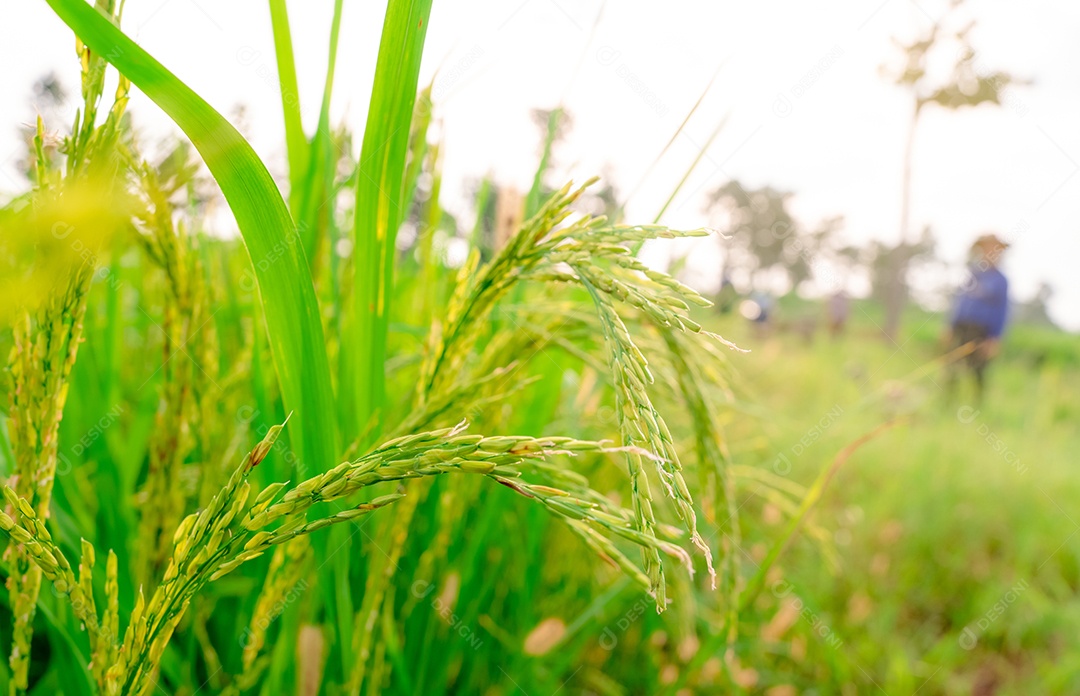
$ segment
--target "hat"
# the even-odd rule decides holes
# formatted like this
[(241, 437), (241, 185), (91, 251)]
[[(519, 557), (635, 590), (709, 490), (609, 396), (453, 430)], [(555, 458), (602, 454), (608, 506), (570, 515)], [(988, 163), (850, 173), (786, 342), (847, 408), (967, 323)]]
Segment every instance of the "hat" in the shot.
[(1007, 248), (1011, 245), (999, 238), (996, 234), (991, 233), (987, 233), (978, 237), (973, 244), (973, 247), (994, 247), (1003, 249)]

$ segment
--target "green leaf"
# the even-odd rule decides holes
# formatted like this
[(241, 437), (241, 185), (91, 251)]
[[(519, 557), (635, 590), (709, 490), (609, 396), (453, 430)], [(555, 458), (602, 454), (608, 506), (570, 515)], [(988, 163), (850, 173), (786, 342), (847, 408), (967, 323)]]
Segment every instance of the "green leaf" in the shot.
[(559, 134), (559, 129), (564, 113), (561, 106), (547, 112), (547, 121), (541, 157), (530, 190), (526, 196), (524, 218), (530, 218), (538, 211), (542, 203), (543, 187), (543, 179), (549, 167), (553, 145)]
[[(378, 416), (383, 402), (387, 326), (392, 289), (396, 234), (404, 216), (404, 175), (420, 65), (432, 0), (391, 0), (386, 13), (362, 148), (357, 183), (355, 226), (355, 261), (353, 346), (358, 360), (354, 383), (355, 429), (352, 436)], [(378, 433), (378, 428), (373, 428), (372, 437)]]
[(287, 13), (286, 0), (269, 0), (277, 69), (283, 109), (290, 182), (290, 201), (294, 203), (300, 189), (299, 180), (306, 168), (308, 145), (303, 131), (299, 99), (299, 92), (291, 34)]
[(91, 49), (106, 58), (169, 115), (195, 145), (216, 180), (237, 221), (254, 268), (275, 365), (286, 409), (296, 413), (289, 435), (302, 465), (322, 471), (337, 461), (338, 450), (330, 376), (317, 299), (297, 231), (283, 199), (262, 161), (235, 128), (206, 102), (96, 10), (81, 0), (46, 0), (56, 13)]
[(319, 118), (316, 130), (308, 148), (305, 170), (291, 179), (294, 188), (290, 196), (290, 207), (295, 218), (306, 225), (304, 243), (305, 252), (311, 265), (313, 277), (319, 278), (320, 241), (329, 241), (332, 229), (337, 191), (335, 187), (336, 162), (329, 120), (329, 113), (332, 95), (343, 5), (343, 0), (335, 0), (330, 34), (328, 63)]

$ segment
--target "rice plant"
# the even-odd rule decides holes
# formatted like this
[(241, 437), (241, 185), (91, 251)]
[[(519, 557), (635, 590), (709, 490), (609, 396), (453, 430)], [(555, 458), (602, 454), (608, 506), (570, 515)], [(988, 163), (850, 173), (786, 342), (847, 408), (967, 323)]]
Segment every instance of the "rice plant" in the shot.
[[(453, 270), (435, 242), (441, 219), (439, 142), (428, 142), (432, 91), (416, 84), (431, 0), (389, 2), (360, 156), (344, 177), (333, 153), (353, 135), (330, 126), (328, 110), (343, 3), (335, 3), (321, 119), (309, 136), (293, 103), (284, 102), (290, 190), (283, 198), (262, 162), (233, 126), (121, 30), (119, 8), (113, 2), (47, 1), (77, 36), (84, 105), (54, 155), (45, 146), (55, 125), (39, 123), (31, 145), (34, 181), (3, 210), (5, 256), (33, 259), (16, 281), (42, 290), (26, 293), (12, 317), (7, 422), (0, 453), (5, 469), (4, 555), (11, 641), (5, 678), (10, 693), (340, 693), (473, 692), (520, 680), (544, 689), (568, 669), (560, 661), (529, 662), (561, 645), (585, 666), (588, 688), (601, 688), (603, 624), (538, 618), (556, 604), (587, 617), (605, 611), (603, 587), (649, 605), (651, 617), (674, 607), (673, 630), (718, 641), (724, 665), (718, 676), (687, 672), (683, 679), (733, 685), (740, 602), (740, 514), (721, 411), (731, 406), (729, 344), (690, 316), (708, 301), (667, 274), (647, 268), (632, 252), (647, 240), (709, 234), (613, 221), (575, 211), (592, 182), (530, 197), (530, 215), (497, 247), (476, 232), (467, 261)], [(148, 160), (124, 111), (130, 83), (158, 104), (191, 141), (238, 222), (240, 240), (213, 239), (204, 232), (199, 193), (211, 184), (183, 143), (161, 161)], [(297, 90), (285, 1), (270, 2), (283, 95)], [(60, 216), (76, 231), (67, 238), (94, 252), (67, 258), (44, 231)], [(106, 64), (123, 76), (109, 110), (99, 117)], [(417, 241), (403, 254), (394, 239), (409, 214), (419, 223)], [(424, 202), (415, 197), (421, 171), (436, 182)], [(445, 644), (449, 630), (471, 642)], [(339, 253), (351, 229), (352, 253)], [(354, 203), (338, 194), (355, 187)]]

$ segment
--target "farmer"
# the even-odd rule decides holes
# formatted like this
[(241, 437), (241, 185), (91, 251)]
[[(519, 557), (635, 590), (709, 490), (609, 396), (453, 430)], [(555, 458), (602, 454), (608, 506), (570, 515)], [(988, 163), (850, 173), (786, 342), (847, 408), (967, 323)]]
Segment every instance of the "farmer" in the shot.
[[(963, 357), (964, 364), (972, 371), (975, 380), (977, 400), (982, 401), (985, 384), (985, 371), (990, 360), (998, 354), (1000, 341), (1006, 322), (1008, 299), (1008, 281), (998, 267), (1000, 258), (1009, 245), (993, 234), (983, 234), (972, 245), (969, 266), (971, 276), (957, 294), (945, 342), (953, 349), (972, 343), (971, 351)], [(954, 391), (958, 375), (954, 368), (950, 375), (950, 391)]]
[(727, 314), (731, 312), (738, 298), (738, 291), (725, 272), (722, 276), (721, 286), (717, 298), (716, 304), (718, 311), (722, 314)]
[(768, 335), (772, 326), (774, 302), (770, 294), (760, 291), (753, 291), (749, 298), (740, 304), (740, 313), (754, 324), (754, 331), (760, 338)]
[(850, 313), (850, 298), (842, 287), (829, 297), (827, 306), (829, 333), (834, 338), (839, 338), (845, 331), (846, 326)]

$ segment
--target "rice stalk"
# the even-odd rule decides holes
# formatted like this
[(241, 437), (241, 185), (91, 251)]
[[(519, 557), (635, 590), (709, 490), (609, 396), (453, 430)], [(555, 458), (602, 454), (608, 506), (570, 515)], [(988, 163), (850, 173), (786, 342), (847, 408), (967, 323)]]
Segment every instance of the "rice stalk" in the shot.
[(732, 471), (731, 458), (727, 448), (727, 440), (721, 430), (714, 407), (703, 391), (703, 385), (715, 384), (717, 380), (710, 380), (684, 344), (685, 338), (675, 332), (661, 331), (670, 353), (679, 388), (692, 421), (696, 453), (703, 471), (711, 481), (705, 488), (713, 492), (712, 516), (721, 536), (720, 544), (722, 563), (720, 573), (720, 593), (724, 608), (726, 635), (726, 659), (730, 659), (738, 636), (739, 580), (741, 573), (741, 528), (738, 511), (736, 481)]
[(390, 553), (372, 559), (361, 605), (354, 618), (354, 625), (360, 628), (354, 632), (351, 653), (352, 665), (345, 687), (345, 693), (359, 695), (367, 674), (367, 666), (372, 657), (373, 646), (377, 653), (382, 644), (376, 641), (376, 629), (394, 572), (397, 568), (403, 552), (411, 521), (419, 504), (428, 491), (428, 487), (413, 486), (411, 495), (407, 496), (397, 508), (397, 514), (389, 525), (389, 532), (386, 537)]
[[(15, 462), (14, 473), (8, 483), (14, 496), (27, 504), (23, 513), (33, 519), (35, 532), (45, 533), (56, 470), (59, 427), (69, 388), (68, 382), (82, 338), (87, 293), (95, 270), (96, 250), (84, 245), (68, 276), (46, 300), (35, 321), (25, 314), (14, 326), (12, 351), (8, 363), (12, 381), (9, 429)], [(105, 62), (77, 39), (76, 48), (80, 60), (83, 109), (77, 112), (71, 134), (64, 139), (60, 150), (67, 155), (64, 175), (52, 169), (44, 149), (44, 123), (39, 116), (33, 141), (36, 187), (32, 197), (33, 210), (43, 210), (53, 206), (65, 215), (51, 225), (52, 236), (63, 241), (76, 231), (77, 235), (67, 243), (75, 250), (75, 241), (88, 234), (78, 227), (99, 227), (90, 233), (101, 238), (111, 231), (113, 219), (82, 208), (82, 196), (95, 189), (116, 207), (123, 208), (112, 187), (120, 166), (114, 150), (120, 131), (120, 121), (126, 106), (129, 83), (121, 75), (112, 105), (101, 127), (95, 121), (103, 89)], [(13, 615), (10, 694), (27, 690), (33, 623), (43, 574), (50, 576), (35, 562), (38, 550), (18, 541), (5, 549), (4, 560), (12, 570), (6, 582)], [(80, 594), (85, 597), (90, 586), (88, 570)], [(101, 2), (101, 9), (112, 16), (113, 2)], [(115, 584), (115, 559), (111, 558), (113, 578)]]
[(241, 671), (222, 694), (240, 694), (255, 686), (268, 665), (269, 657), (263, 654), (269, 627), (283, 612), (290, 601), (290, 595), (299, 588), (308, 588), (302, 576), (309, 571), (312, 550), (308, 536), (301, 536), (278, 546), (275, 550), (247, 629), (244, 634)]
[[(82, 335), (82, 323), (86, 308), (85, 299), (93, 269), (85, 266), (76, 271), (65, 291), (49, 300), (34, 322), (27, 316), (14, 327), (14, 343), (9, 361), (12, 384), (9, 417), (9, 433), (15, 460), (15, 470), (8, 482), (20, 499), (26, 500), (35, 518), (47, 519), (56, 472), (59, 428), (68, 392), (68, 379), (75, 362)], [(34, 618), (43, 573), (22, 545), (12, 544), (5, 549), (3, 560), (11, 570), (6, 582), (14, 618), (12, 645), (9, 661), (13, 673), (12, 694), (26, 689)]]
[(208, 393), (213, 380), (205, 371), (216, 364), (214, 328), (209, 311), (210, 300), (198, 251), (188, 234), (175, 223), (170, 196), (189, 182), (190, 169), (165, 173), (142, 162), (136, 169), (144, 206), (136, 215), (137, 238), (146, 253), (164, 272), (166, 283), (161, 330), (163, 335), (160, 398), (151, 439), (147, 474), (138, 498), (141, 514), (136, 556), (136, 578), (148, 591), (167, 560), (171, 545), (171, 534), (181, 518), (186, 499), (181, 473), (185, 460), (195, 447), (199, 429), (206, 427), (202, 416), (212, 401)]
[[(445, 319), (433, 333), (427, 358), (422, 369), (418, 393), (421, 402), (444, 386), (449, 375), (457, 375), (497, 302), (502, 299), (519, 280), (544, 260), (543, 250), (536, 248), (540, 240), (552, 233), (558, 225), (571, 215), (570, 207), (580, 196), (584, 187), (571, 192), (569, 183), (548, 200), (533, 217), (526, 221), (521, 228), (490, 262), (479, 268), (479, 253), (475, 250), (460, 270), (455, 288), (447, 307)], [(587, 218), (577, 224), (591, 224)]]
[[(543, 248), (538, 254), (539, 242), (553, 234), (559, 225), (571, 215), (570, 207), (584, 191), (584, 187), (572, 191), (569, 184), (544, 204), (501, 249), (494, 259), (481, 269), (479, 252), (475, 248), (460, 270), (447, 306), (445, 321), (435, 320), (428, 337), (428, 343), (417, 391), (418, 411), (403, 424), (400, 432), (406, 432), (427, 424), (453, 406), (460, 414), (462, 405), (501, 377), (500, 357), (508, 364), (519, 342), (516, 332), (481, 340), (496, 306), (527, 273), (545, 261)], [(387, 572), (395, 566), (377, 557), (373, 559), (369, 585), (361, 612), (367, 629), (373, 628), (385, 589), (391, 580)], [(366, 630), (359, 646), (361, 650), (349, 684), (354, 693), (360, 689), (368, 653), (365, 647), (370, 641), (370, 630)], [(394, 529), (408, 529), (415, 507), (410, 505), (397, 509)], [(465, 366), (477, 344), (488, 345), (476, 366), (466, 371)], [(389, 541), (391, 558), (399, 557), (405, 534), (395, 534)], [(586, 217), (574, 225), (603, 224)], [(488, 399), (493, 402), (499, 398), (492, 394)]]
[[(650, 269), (629, 254), (625, 244), (658, 237), (693, 236), (705, 234), (700, 230), (680, 234), (659, 226), (605, 227), (598, 225), (578, 225), (559, 232), (546, 241), (548, 265), (538, 268), (536, 275), (546, 280), (579, 282), (584, 286), (595, 304), (609, 351), (610, 372), (614, 377), (616, 408), (624, 443), (633, 447), (643, 446), (656, 455), (656, 475), (690, 531), (692, 543), (703, 553), (714, 587), (716, 583), (711, 551), (698, 531), (695, 511), (670, 430), (652, 402), (649, 391), (653, 378), (644, 355), (635, 343), (615, 305), (616, 301), (624, 302), (640, 312), (662, 330), (701, 333), (701, 327), (688, 316), (689, 303), (706, 307), (708, 302), (694, 291), (667, 275)], [(656, 523), (649, 479), (644, 470), (641, 456), (631, 451), (627, 459), (638, 525), (644, 534), (654, 536)], [(658, 611), (667, 606), (662, 560), (657, 553), (646, 548), (644, 562)], [(564, 270), (556, 264), (563, 264), (570, 270)]]
[[(707, 307), (709, 303), (697, 293), (666, 274), (648, 268), (630, 254), (627, 246), (647, 239), (705, 235), (706, 231), (677, 232), (661, 226), (609, 226), (604, 219), (585, 216), (559, 227), (571, 215), (570, 207), (592, 181), (573, 191), (568, 185), (552, 196), (495, 257), (480, 270), (476, 251), (461, 269), (457, 285), (448, 306), (445, 330), (440, 325), (431, 334), (428, 357), (422, 371), (420, 401), (444, 387), (446, 375), (459, 375), (471, 348), (494, 307), (519, 280), (580, 283), (593, 299), (609, 353), (609, 366), (616, 392), (616, 408), (624, 443), (632, 447), (627, 459), (637, 525), (642, 534), (655, 538), (656, 521), (650, 483), (644, 460), (636, 450), (643, 448), (655, 454), (656, 476), (689, 529), (692, 542), (704, 555), (710, 576), (715, 582), (711, 551), (697, 529), (696, 515), (671, 434), (648, 394), (653, 379), (643, 353), (635, 343), (615, 303), (625, 303), (660, 328), (687, 333), (699, 333), (734, 348), (728, 341), (702, 330), (688, 315), (690, 304)], [(645, 546), (645, 566), (658, 610), (667, 605), (661, 554)]]
[[(77, 580), (63, 553), (54, 543), (30, 503), (7, 487), (4, 492), (16, 516), (0, 515), (0, 526), (62, 594), (67, 594), (75, 613), (86, 625), (97, 654), (111, 657), (103, 674), (103, 694), (145, 694), (152, 687), (164, 650), (195, 594), (206, 585), (274, 547), (330, 525), (346, 522), (401, 500), (400, 492), (383, 495), (333, 514), (309, 519), (308, 514), (317, 504), (338, 501), (377, 483), (457, 473), (485, 476), (538, 503), (557, 517), (587, 525), (592, 537), (599, 533), (620, 537), (672, 557), (690, 568), (689, 555), (675, 544), (643, 534), (631, 526), (629, 513), (589, 487), (583, 477), (566, 471), (562, 481), (576, 484), (563, 489), (525, 480), (530, 462), (587, 452), (626, 452), (628, 448), (611, 448), (604, 443), (560, 437), (493, 436), (465, 435), (462, 426), (413, 434), (391, 440), (366, 455), (291, 487), (281, 482), (265, 487), (249, 505), (251, 487), (246, 478), (272, 448), (283, 426), (276, 425), (245, 458), (222, 489), (201, 512), (189, 514), (174, 532), (171, 556), (161, 581), (148, 600), (141, 589), (122, 641), (118, 646), (112, 633), (114, 600), (110, 594), (106, 616), (99, 622), (88, 580)], [(92, 547), (84, 545), (85, 568), (92, 568)]]

